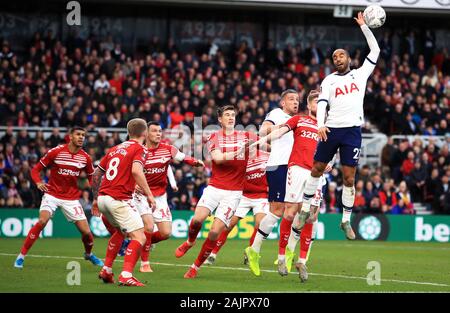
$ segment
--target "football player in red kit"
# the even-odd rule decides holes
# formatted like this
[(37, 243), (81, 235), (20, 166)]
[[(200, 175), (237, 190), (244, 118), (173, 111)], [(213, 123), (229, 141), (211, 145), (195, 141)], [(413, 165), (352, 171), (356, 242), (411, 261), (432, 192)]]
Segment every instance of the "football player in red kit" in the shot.
[(243, 192), (246, 170), (249, 154), (248, 149), (251, 134), (248, 132), (234, 130), (237, 110), (233, 105), (224, 105), (218, 109), (218, 118), (221, 125), (222, 129), (212, 134), (208, 139), (208, 149), (211, 155), (212, 161), (212, 172), (210, 182), (199, 201), (189, 227), (188, 240), (179, 246), (175, 252), (176, 257), (182, 257), (194, 244), (204, 222), (209, 215), (215, 212), (215, 217), (208, 235), (197, 258), (190, 268), (183, 277), (188, 278), (195, 278), (199, 269), (216, 245), (220, 235), (225, 228), (229, 227), (231, 219), (237, 208)]
[(112, 270), (113, 263), (125, 237), (128, 236), (131, 240), (125, 252), (123, 268), (118, 280), (120, 285), (129, 286), (145, 286), (132, 275), (134, 268), (146, 239), (144, 232), (144, 225), (132, 198), (133, 193), (137, 184), (152, 208), (155, 206), (155, 201), (146, 180), (144, 171), (147, 149), (142, 145), (146, 138), (147, 132), (147, 125), (144, 119), (135, 118), (129, 121), (127, 125), (129, 140), (111, 148), (106, 155), (102, 158), (93, 178), (93, 191), (94, 195), (93, 212), (99, 214), (98, 209), (107, 219), (111, 225), (119, 229), (111, 236), (106, 253), (105, 263), (98, 276), (106, 283), (114, 283), (114, 276)]
[[(167, 239), (170, 237), (172, 230), (172, 215), (168, 204), (166, 191), (168, 184), (168, 171), (169, 165), (173, 160), (182, 161), (191, 166), (202, 167), (204, 166), (203, 162), (186, 155), (178, 150), (175, 146), (161, 142), (162, 134), (162, 130), (159, 122), (149, 122), (146, 144), (148, 152), (144, 167), (144, 170), (146, 178), (156, 202), (156, 208), (152, 211), (145, 197), (138, 191), (135, 192), (134, 197), (135, 204), (144, 222), (145, 233), (147, 240), (143, 248), (141, 255), (141, 263), (140, 272), (152, 272), (149, 261), (149, 254), (151, 245)], [(153, 233), (153, 223), (156, 223), (158, 230)]]
[[(81, 171), (86, 171), (90, 183), (92, 180), (92, 175), (94, 171), (91, 158), (82, 148), (85, 138), (86, 132), (84, 128), (78, 127), (73, 127), (69, 133), (69, 141), (49, 150), (33, 168), (31, 172), (32, 180), (40, 191), (44, 192), (40, 207), (39, 220), (30, 230), (26, 238), (19, 254), (14, 264), (15, 268), (23, 268), (25, 256), (38, 238), (41, 232), (45, 227), (50, 219), (54, 214), (57, 208), (60, 208), (68, 221), (74, 223), (82, 235), (82, 239), (85, 249), (84, 258), (91, 261), (94, 265), (103, 266), (103, 262), (92, 253), (94, 239), (89, 227), (84, 211), (79, 201), (81, 191), (78, 186), (78, 181)], [(40, 176), (41, 171), (48, 168), (50, 169), (50, 175), (48, 183), (45, 183)]]

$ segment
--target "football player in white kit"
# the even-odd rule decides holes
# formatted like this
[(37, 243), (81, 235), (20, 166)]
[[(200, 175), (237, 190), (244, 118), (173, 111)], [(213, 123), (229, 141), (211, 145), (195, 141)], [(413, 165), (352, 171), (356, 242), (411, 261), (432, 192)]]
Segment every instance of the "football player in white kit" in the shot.
[(317, 112), (318, 132), (320, 139), (314, 159), (313, 169), (305, 187), (302, 210), (299, 216), (300, 221), (299, 228), (302, 228), (310, 213), (310, 203), (319, 184), (320, 179), (328, 163), (339, 149), (340, 159), (344, 181), (344, 185), (342, 194), (343, 212), (341, 227), (345, 234), (347, 239), (352, 240), (356, 238), (350, 223), (350, 219), (355, 197), (355, 190), (354, 185), (356, 169), (361, 149), (361, 126), (364, 122), (363, 113), (363, 103), (367, 81), (375, 67), (380, 51), (376, 38), (364, 21), (363, 15), (360, 11), (355, 19), (364, 35), (371, 51), (360, 68), (351, 70), (349, 53), (343, 49), (338, 49), (334, 51), (332, 58), (337, 71), (325, 77), (321, 85), (321, 91), (319, 96)]
[[(271, 141), (271, 152), (266, 167), (266, 174), (269, 190), (268, 200), (269, 202), (269, 211), (261, 222), (252, 245), (245, 249), (246, 257), (253, 256), (258, 257), (262, 243), (269, 235), (272, 230), (285, 213), (285, 199), (288, 165), (294, 141), (293, 134), (289, 133), (284, 136)], [(267, 116), (259, 132), (261, 136), (267, 135), (281, 127), (297, 113), (299, 106), (299, 96), (297, 90), (289, 89), (282, 92), (280, 102), (281, 108), (273, 109)], [(258, 269), (255, 275), (259, 276), (259, 269)]]

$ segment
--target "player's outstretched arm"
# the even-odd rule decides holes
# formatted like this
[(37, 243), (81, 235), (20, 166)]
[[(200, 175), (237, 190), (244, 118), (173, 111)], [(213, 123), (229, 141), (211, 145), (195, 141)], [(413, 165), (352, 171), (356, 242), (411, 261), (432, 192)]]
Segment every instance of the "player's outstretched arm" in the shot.
[(358, 12), (358, 17), (354, 18), (360, 27), (367, 41), (370, 51), (370, 52), (367, 58), (373, 63), (375, 63), (380, 53), (380, 49), (376, 39), (369, 27), (366, 25), (363, 17), (363, 13), (362, 12)]
[(278, 127), (271, 132), (267, 135), (263, 137), (262, 137), (257, 141), (250, 145), (250, 149), (256, 146), (265, 146), (266, 144), (271, 142), (281, 137), (287, 133), (291, 130), (287, 125), (280, 125), (280, 127)]
[(173, 146), (172, 147), (171, 152), (173, 159), (181, 162), (182, 161), (189, 165), (197, 167), (203, 167), (205, 166), (203, 162), (204, 161), (199, 160), (189, 156), (182, 152), (177, 148)]

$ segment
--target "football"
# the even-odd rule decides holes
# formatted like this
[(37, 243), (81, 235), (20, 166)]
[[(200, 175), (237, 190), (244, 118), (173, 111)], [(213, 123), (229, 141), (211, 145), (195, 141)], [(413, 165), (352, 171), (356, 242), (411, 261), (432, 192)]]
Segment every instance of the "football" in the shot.
[(386, 19), (386, 15), (385, 11), (381, 6), (377, 5), (374, 4), (369, 6), (364, 10), (363, 15), (366, 24), (371, 28), (376, 28), (380, 27), (384, 24)]

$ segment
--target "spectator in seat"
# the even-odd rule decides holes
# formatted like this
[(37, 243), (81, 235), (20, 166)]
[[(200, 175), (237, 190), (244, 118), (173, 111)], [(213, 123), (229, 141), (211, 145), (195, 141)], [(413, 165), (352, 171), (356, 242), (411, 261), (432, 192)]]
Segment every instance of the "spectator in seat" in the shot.
[(375, 189), (374, 191), (373, 183), (370, 181), (368, 181), (365, 183), (363, 195), (366, 203), (368, 206), (373, 198), (374, 197), (378, 195), (378, 193)]
[(23, 207), (23, 203), (19, 193), (16, 187), (15, 181), (11, 180), (8, 185), (6, 205), (10, 207)]
[(409, 190), (408, 191), (407, 185), (405, 181), (401, 181), (399, 185), (397, 194), (398, 204), (402, 209), (402, 214), (415, 214), (414, 207)]
[(403, 178), (410, 175), (410, 172), (413, 170), (414, 166), (414, 161), (415, 155), (413, 151), (409, 151), (407, 155), (407, 159), (406, 159), (402, 162), (401, 171), (403, 175)]
[[(438, 203), (438, 208), (436, 211), (439, 213), (443, 213), (445, 206), (446, 206), (445, 201), (448, 197), (448, 193), (450, 192), (449, 177), (446, 173), (441, 179), (436, 189), (435, 196), (436, 199)], [(450, 173), (450, 170), (446, 171)]]
[(386, 181), (383, 185), (383, 189), (378, 194), (380, 199), (382, 212), (387, 213), (391, 211), (393, 207), (397, 204), (397, 197), (395, 191), (393, 187), (393, 183), (390, 179), (390, 181)]
[(417, 202), (423, 202), (424, 200), (425, 186), (427, 176), (427, 172), (426, 170), (422, 165), (421, 160), (417, 159), (414, 164), (414, 168), (410, 173), (409, 179), (409, 184), (411, 192), (412, 199)]
[(374, 214), (379, 214), (383, 213), (380, 199), (378, 196), (374, 196), (371, 200), (369, 205), (367, 209), (366, 208), (365, 213)]

